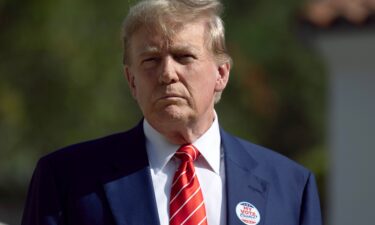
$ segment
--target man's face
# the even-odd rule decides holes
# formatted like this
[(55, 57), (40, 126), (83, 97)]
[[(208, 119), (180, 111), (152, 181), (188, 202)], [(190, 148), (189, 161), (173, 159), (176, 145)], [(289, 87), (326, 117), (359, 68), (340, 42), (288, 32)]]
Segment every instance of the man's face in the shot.
[(142, 28), (135, 33), (131, 39), (131, 46), (129, 50), (130, 64), (125, 66), (125, 70), (126, 74), (132, 94), (137, 101), (145, 118), (152, 124), (169, 125), (178, 123), (182, 123), (186, 125), (207, 120), (212, 120), (214, 115), (213, 110), (215, 93), (223, 90), (227, 84), (229, 73), (229, 63), (218, 65), (213, 56), (206, 46), (204, 20), (192, 23), (188, 23), (179, 29), (173, 37), (169, 37), (167, 42), (165, 37), (156, 33), (151, 34)]

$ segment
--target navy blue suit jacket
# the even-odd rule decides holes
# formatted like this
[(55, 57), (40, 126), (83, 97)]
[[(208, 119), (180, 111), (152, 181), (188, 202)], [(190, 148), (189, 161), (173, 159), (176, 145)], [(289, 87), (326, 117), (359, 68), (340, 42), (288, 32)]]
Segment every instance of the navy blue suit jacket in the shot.
[[(139, 125), (132, 130), (91, 141), (70, 146), (43, 157), (38, 163), (31, 182), (22, 221), (22, 225), (153, 225), (158, 225), (159, 221), (153, 189), (145, 143), (145, 138), (142, 126)], [(283, 156), (235, 137), (221, 130), (222, 142), (224, 149), (224, 155), (226, 174), (227, 206), (227, 225), (243, 225), (236, 213), (236, 205), (240, 202), (249, 202), (258, 209), (260, 216), (259, 225), (321, 225), (321, 218), (319, 202), (314, 176), (307, 170)]]

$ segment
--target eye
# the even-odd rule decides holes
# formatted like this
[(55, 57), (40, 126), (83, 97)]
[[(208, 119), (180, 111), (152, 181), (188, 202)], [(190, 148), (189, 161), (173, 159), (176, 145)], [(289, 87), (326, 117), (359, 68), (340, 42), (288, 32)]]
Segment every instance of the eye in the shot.
[(143, 66), (147, 68), (151, 67), (156, 65), (160, 59), (157, 57), (148, 57), (144, 58), (141, 62), (142, 66)]
[(188, 64), (194, 61), (197, 58), (192, 54), (180, 54), (175, 56), (176, 61), (177, 61), (183, 64)]
[(143, 60), (143, 64), (145, 62), (151, 62), (156, 60), (158, 58), (154, 57), (148, 57), (150, 58), (146, 58)]

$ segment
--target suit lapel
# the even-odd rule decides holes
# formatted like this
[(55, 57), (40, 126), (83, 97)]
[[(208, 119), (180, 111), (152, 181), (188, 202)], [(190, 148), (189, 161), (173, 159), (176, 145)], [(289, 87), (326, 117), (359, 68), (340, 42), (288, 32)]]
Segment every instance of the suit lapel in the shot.
[(147, 224), (159, 224), (159, 221), (156, 208), (153, 188), (150, 179), (149, 168), (146, 167), (136, 172), (105, 184), (104, 187), (111, 210), (118, 225)]
[(149, 168), (142, 123), (140, 123), (136, 128), (127, 133), (124, 137), (123, 144), (119, 145), (115, 152), (113, 160), (113, 173), (104, 176), (102, 180), (106, 197), (117, 225), (148, 224), (153, 224), (158, 225), (159, 221), (152, 182)]
[(237, 139), (221, 130), (222, 143), (224, 148), (225, 165), (226, 175), (227, 203), (227, 225), (245, 225), (238, 217), (236, 210), (236, 206), (241, 202), (247, 202), (253, 205), (259, 211), (260, 219), (258, 225), (263, 225), (264, 221), (261, 217), (265, 218), (266, 201), (268, 189), (268, 185), (266, 181), (262, 179), (256, 174), (257, 162), (251, 157), (249, 153)]

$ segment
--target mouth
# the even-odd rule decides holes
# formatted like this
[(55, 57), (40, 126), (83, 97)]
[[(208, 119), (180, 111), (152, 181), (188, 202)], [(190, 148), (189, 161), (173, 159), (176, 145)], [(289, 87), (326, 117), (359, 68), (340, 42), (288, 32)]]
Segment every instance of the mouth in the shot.
[(166, 94), (159, 98), (160, 99), (166, 99), (181, 98), (185, 98), (183, 96), (176, 94)]
[(176, 94), (166, 94), (164, 95), (157, 100), (161, 101), (174, 102), (179, 102), (186, 99), (184, 98), (186, 97)]
[(165, 96), (160, 99), (165, 99), (178, 98), (183, 98), (180, 96), (176, 96), (170, 95), (172, 96)]

